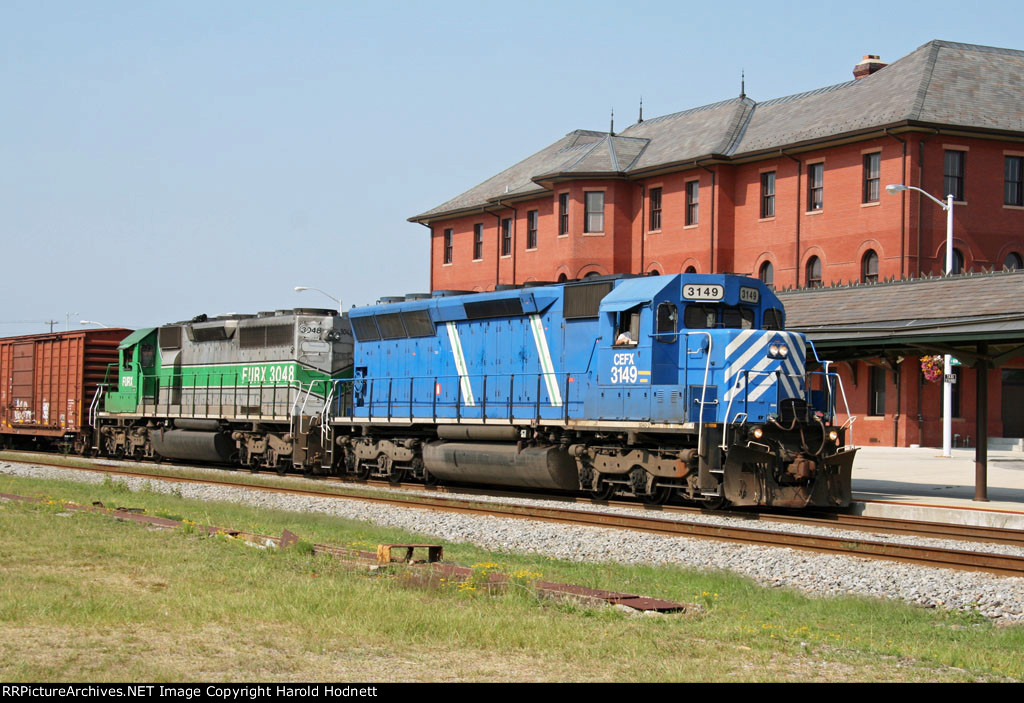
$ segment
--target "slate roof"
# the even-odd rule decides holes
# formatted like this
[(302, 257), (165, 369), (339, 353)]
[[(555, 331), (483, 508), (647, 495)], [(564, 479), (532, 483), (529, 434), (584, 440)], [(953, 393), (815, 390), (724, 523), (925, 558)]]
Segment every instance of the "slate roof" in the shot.
[(409, 219), (417, 221), (485, 206), (503, 197), (544, 192), (548, 189), (539, 182), (561, 177), (629, 177), (706, 158), (731, 159), (749, 158), (780, 148), (908, 123), (1024, 133), (1024, 51), (934, 40), (867, 77), (758, 103), (745, 96), (631, 124), (616, 137), (603, 132), (576, 130), (546, 148), (449, 201)]
[(982, 339), (1015, 339), (1024, 344), (1024, 270), (900, 280), (882, 283), (781, 291), (776, 293), (786, 308), (786, 329), (803, 332), (816, 342), (844, 345), (887, 340), (893, 342), (910, 340), (926, 336), (961, 336), (976, 341)]

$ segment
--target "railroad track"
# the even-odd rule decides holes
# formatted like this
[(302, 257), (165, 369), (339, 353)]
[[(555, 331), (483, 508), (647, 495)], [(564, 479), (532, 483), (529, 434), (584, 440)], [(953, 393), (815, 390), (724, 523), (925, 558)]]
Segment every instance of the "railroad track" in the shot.
[[(712, 525), (641, 515), (626, 515), (556, 507), (542, 507), (491, 503), (481, 504), (462, 499), (404, 494), (400, 497), (341, 490), (330, 491), (276, 486), (217, 478), (188, 477), (132, 470), (122, 467), (94, 463), (76, 466), (33, 459), (32, 463), (74, 470), (84, 470), (163, 481), (234, 487), (300, 496), (355, 500), (412, 508), (438, 510), (478, 516), (491, 516), (537, 520), (580, 526), (634, 530), (663, 536), (704, 538), (761, 546), (785, 547), (823, 553), (891, 560), (929, 566), (987, 572), (1004, 576), (1024, 577), (1024, 557), (928, 546), (899, 544), (863, 539), (802, 534), (759, 528)], [(1021, 547), (1022, 541), (1018, 532), (1016, 545)], [(837, 526), (833, 520), (813, 519), (822, 521)], [(7, 456), (8, 461), (25, 461)], [(895, 529), (883, 524), (879, 529)], [(942, 536), (949, 538), (948, 530)]]

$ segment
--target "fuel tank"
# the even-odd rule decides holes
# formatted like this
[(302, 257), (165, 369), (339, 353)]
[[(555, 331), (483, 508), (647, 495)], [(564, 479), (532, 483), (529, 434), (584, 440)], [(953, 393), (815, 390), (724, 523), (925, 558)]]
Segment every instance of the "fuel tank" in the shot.
[(229, 462), (237, 450), (234, 443), (228, 436), (220, 432), (195, 431), (175, 429), (151, 431), (150, 440), (155, 452), (164, 457), (190, 460), (216, 462)]
[(423, 450), (424, 466), (431, 474), (441, 479), (450, 481), (563, 490), (577, 490), (579, 486), (576, 462), (567, 452), (554, 447), (517, 449), (516, 445), (479, 442), (435, 442), (426, 445)]

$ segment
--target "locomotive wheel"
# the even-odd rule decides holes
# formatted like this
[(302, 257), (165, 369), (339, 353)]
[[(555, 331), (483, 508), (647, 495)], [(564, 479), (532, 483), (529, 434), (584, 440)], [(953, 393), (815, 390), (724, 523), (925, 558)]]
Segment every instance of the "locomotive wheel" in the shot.
[(423, 477), (424, 485), (428, 487), (433, 487), (438, 485), (439, 481), (437, 477), (428, 471), (429, 470), (424, 469), (423, 473)]
[(666, 503), (670, 497), (672, 489), (666, 486), (658, 486), (653, 488), (651, 493), (645, 494), (641, 496), (644, 503), (648, 505), (662, 505)]
[(588, 491), (590, 497), (594, 500), (605, 501), (611, 498), (615, 490), (615, 485), (601, 480), (597, 489)]
[(391, 484), (398, 485), (407, 479), (408, 475), (408, 469), (396, 468), (392, 468), (391, 472), (388, 477), (388, 479)]
[(122, 446), (118, 446), (114, 451), (114, 458), (118, 460), (123, 460), (125, 457), (125, 448)]
[(722, 496), (722, 495), (709, 497), (700, 501), (700, 504), (703, 509), (712, 510), (718, 510), (722, 508), (727, 504), (727, 500)]
[(369, 478), (372, 470), (372, 465), (363, 460), (357, 460), (355, 473), (356, 479), (365, 481)]

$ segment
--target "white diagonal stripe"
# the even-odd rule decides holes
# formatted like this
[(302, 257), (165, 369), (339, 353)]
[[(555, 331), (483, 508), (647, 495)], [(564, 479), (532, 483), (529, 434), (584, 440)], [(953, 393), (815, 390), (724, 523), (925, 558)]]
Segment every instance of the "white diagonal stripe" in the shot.
[(558, 407), (562, 405), (562, 399), (549, 348), (542, 322), (539, 315), (535, 314), (530, 316), (530, 322), (540, 362), (541, 370), (549, 396), (551, 407)]
[(737, 335), (726, 347), (726, 359), (730, 356), (745, 343), (748, 338), (760, 330), (754, 330), (744, 330)]
[(743, 370), (743, 366), (754, 356), (768, 345), (773, 337), (766, 333), (762, 338), (752, 345), (741, 355), (730, 364), (726, 370), (726, 379), (730, 378), (738, 372)]
[(475, 406), (475, 401), (470, 380), (468, 376), (468, 370), (459, 336), (454, 322), (447, 322), (446, 325), (456, 367), (460, 380), (461, 389), (464, 403), (469, 406)]
[(750, 375), (752, 383), (758, 383), (761, 376), (760, 372), (770, 365), (774, 360), (766, 356), (751, 368), (747, 370), (749, 374), (740, 374), (738, 382), (731, 386), (729, 391), (732, 395), (727, 394), (729, 399), (739, 394), (746, 382), (747, 375)]

